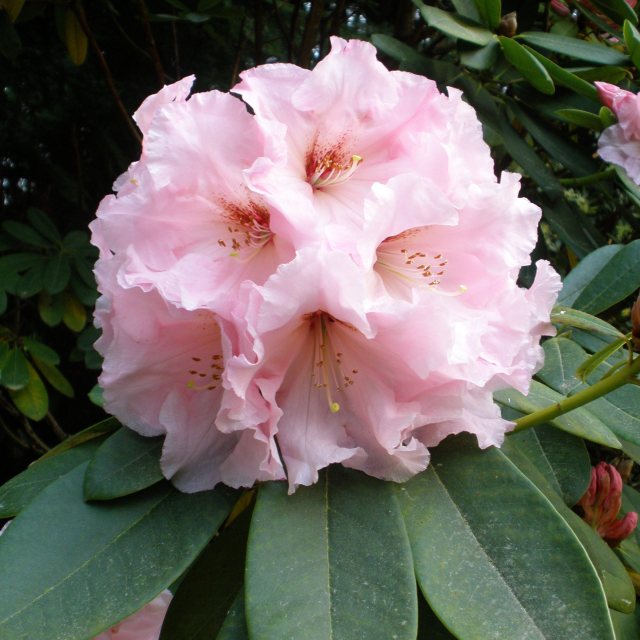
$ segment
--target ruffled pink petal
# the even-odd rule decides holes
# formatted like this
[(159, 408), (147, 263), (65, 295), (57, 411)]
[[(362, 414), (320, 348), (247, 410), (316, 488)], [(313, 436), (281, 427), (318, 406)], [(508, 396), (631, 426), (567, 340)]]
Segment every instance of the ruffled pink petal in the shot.
[(146, 136), (154, 116), (159, 109), (168, 104), (175, 101), (180, 102), (184, 102), (188, 97), (196, 76), (190, 75), (170, 85), (166, 85), (157, 93), (146, 98), (138, 109), (133, 115), (135, 121), (142, 133)]

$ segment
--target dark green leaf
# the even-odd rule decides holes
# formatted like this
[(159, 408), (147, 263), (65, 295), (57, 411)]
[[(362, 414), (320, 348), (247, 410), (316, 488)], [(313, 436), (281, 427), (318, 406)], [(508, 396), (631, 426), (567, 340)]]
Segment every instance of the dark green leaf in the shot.
[(85, 307), (73, 296), (67, 293), (62, 293), (63, 315), (63, 321), (66, 326), (73, 331), (80, 332), (86, 326), (87, 315)]
[(501, 7), (501, 0), (475, 0), (476, 7), (482, 20), (486, 27), (492, 31), (495, 31), (499, 24), (502, 16)]
[(428, 25), (442, 32), (452, 38), (458, 39), (481, 46), (486, 45), (491, 39), (495, 37), (493, 33), (485, 28), (471, 22), (451, 13), (442, 10), (436, 7), (420, 4), (419, 7), (421, 13)]
[(633, 614), (625, 614), (615, 611), (611, 611), (613, 624), (616, 636), (616, 640), (637, 640), (640, 636), (640, 607), (637, 606)]
[(429, 606), (422, 594), (419, 594), (419, 626), (417, 640), (456, 640), (456, 638), (449, 632)]
[[(616, 437), (640, 444), (640, 388), (627, 385), (594, 400), (584, 407), (589, 414), (602, 422)], [(568, 395), (588, 387), (577, 378), (578, 369), (588, 356), (575, 342), (562, 338), (550, 340), (545, 343), (545, 352), (548, 358), (543, 369), (537, 376), (557, 392)], [(602, 364), (588, 380), (593, 383), (607, 373), (609, 367)]]
[(21, 40), (7, 12), (3, 10), (0, 10), (0, 55), (10, 60), (14, 60), (20, 51), (21, 47)]
[(200, 555), (181, 583), (166, 614), (159, 640), (212, 640), (226, 623), (227, 613), (233, 605), (237, 595), (242, 589), (248, 529), (250, 518), (250, 512), (245, 512), (241, 518), (214, 538)]
[(547, 51), (597, 64), (610, 65), (626, 65), (629, 61), (628, 57), (611, 47), (574, 38), (570, 38), (554, 34), (542, 32), (525, 32), (516, 36), (529, 44)]
[(483, 47), (478, 48), (474, 47), (467, 50), (460, 51), (460, 61), (463, 66), (482, 71), (487, 70), (494, 66), (496, 62), (500, 48), (497, 40), (491, 40), (488, 44)]
[[(548, 423), (569, 433), (612, 448), (620, 448), (620, 443), (612, 431), (599, 419), (584, 406), (582, 406), (556, 418)], [(494, 397), (501, 405), (512, 408), (527, 414), (555, 404), (566, 397), (534, 380), (531, 384), (530, 393), (526, 396), (515, 390), (506, 390), (495, 392)]]
[(222, 627), (215, 640), (249, 640), (245, 616), (244, 595), (242, 589), (238, 594), (232, 606), (227, 614), (226, 618)]
[(0, 289), (0, 316), (5, 313), (6, 309), (7, 309), (8, 299), (6, 292), (4, 290)]
[(180, 494), (167, 483), (160, 484), (146, 491), (114, 502), (87, 505), (82, 498), (82, 480), (87, 467), (83, 464), (47, 487), (14, 520), (0, 541), (0, 637), (13, 639), (51, 640), (51, 629), (63, 630), (65, 640), (87, 640), (142, 607), (186, 570), (209, 540), (225, 517), (230, 505), (222, 493), (212, 491), (193, 494)]
[(566, 505), (531, 461), (512, 441), (510, 436), (503, 446), (502, 450), (527, 478), (535, 484), (571, 528), (587, 553), (600, 579), (605, 592), (608, 605), (620, 611), (629, 612), (633, 607), (635, 597), (633, 585), (623, 565), (610, 548), (595, 532), (592, 528)]
[(64, 309), (62, 295), (53, 296), (43, 291), (38, 298), (38, 310), (40, 317), (45, 324), (52, 327), (58, 325), (62, 320)]
[(415, 640), (417, 628), (417, 604), (410, 548), (392, 485), (362, 474), (334, 467), (322, 472), (319, 481), (311, 487), (300, 487), (294, 495), (287, 496), (287, 484), (272, 482), (260, 486), (253, 517), (247, 553), (245, 601), (250, 637), (254, 640), (292, 638), (318, 639), (337, 638), (400, 639)]
[(510, 38), (500, 36), (499, 39), (505, 56), (508, 61), (520, 71), (524, 78), (528, 80), (532, 86), (542, 93), (551, 94), (555, 93), (555, 87), (552, 79), (546, 69), (536, 57), (516, 41)]
[(609, 308), (629, 296), (640, 287), (640, 240), (635, 240), (614, 254), (605, 266), (601, 268), (597, 275), (588, 283), (574, 301), (573, 306), (577, 309), (593, 314), (597, 314)]
[(571, 70), (575, 75), (589, 83), (597, 81), (603, 81), (617, 84), (626, 78), (630, 78), (630, 70), (623, 67), (615, 66), (598, 66), (594, 67), (586, 67), (574, 68)]
[(144, 437), (125, 427), (112, 435), (103, 443), (90, 463), (84, 481), (84, 497), (88, 500), (109, 500), (140, 491), (160, 481), (163, 477), (160, 467), (159, 460), (164, 439), (163, 437)]
[(575, 327), (581, 329), (606, 335), (617, 339), (623, 335), (613, 326), (601, 319), (588, 313), (567, 307), (561, 307), (557, 306), (552, 309), (551, 319), (553, 323), (565, 326)]
[(0, 364), (0, 384), (5, 387), (11, 390), (17, 390), (26, 386), (29, 381), (28, 363), (21, 349), (15, 346), (5, 353)]
[(582, 440), (550, 426), (542, 425), (510, 436), (509, 441), (516, 444), (545, 477), (554, 490), (561, 496), (567, 505), (572, 506), (576, 504), (585, 492), (589, 484), (591, 476), (591, 465), (587, 450)]
[(3, 282), (12, 275), (17, 272), (23, 271), (42, 261), (43, 257), (38, 253), (21, 252), (19, 253), (13, 253), (0, 257), (0, 278)]
[(68, 380), (56, 366), (43, 361), (36, 357), (33, 357), (33, 361), (39, 371), (50, 385), (59, 392), (67, 397), (72, 398), (74, 397), (74, 388)]
[(90, 459), (102, 440), (97, 438), (86, 443), (65, 451), (56, 456), (38, 460), (27, 469), (0, 487), (0, 518), (10, 518), (15, 516), (45, 488), (50, 484), (76, 467)]
[(71, 271), (68, 257), (62, 254), (59, 254), (47, 260), (43, 281), (44, 289), (51, 294), (54, 295), (63, 291), (69, 282)]
[(591, 158), (585, 155), (580, 147), (575, 143), (559, 134), (556, 129), (542, 121), (530, 111), (521, 107), (514, 101), (509, 101), (509, 108), (540, 146), (544, 148), (551, 158), (560, 163), (575, 175), (582, 176), (594, 173), (599, 169), (598, 164)]
[(57, 456), (68, 450), (95, 439), (99, 439), (114, 432), (122, 426), (115, 418), (110, 417), (95, 424), (77, 433), (70, 436), (58, 445), (43, 455), (39, 460), (42, 460)]
[(14, 289), (16, 295), (24, 299), (31, 297), (43, 290), (44, 282), (44, 278), (46, 270), (47, 259), (43, 257), (39, 262), (35, 264), (22, 276), (17, 280)]
[(34, 338), (26, 337), (21, 340), (27, 352), (42, 361), (52, 365), (57, 365), (60, 361), (58, 354), (51, 348)]
[(27, 214), (29, 221), (35, 230), (41, 234), (44, 238), (56, 244), (61, 242), (61, 236), (56, 226), (49, 216), (41, 210), (34, 208), (29, 208)]
[(600, 131), (603, 127), (599, 117), (591, 112), (577, 109), (557, 109), (554, 113), (561, 119), (571, 124), (596, 131)]
[(557, 304), (563, 306), (573, 306), (573, 303), (591, 281), (598, 276), (601, 271), (608, 263), (623, 247), (623, 245), (615, 244), (601, 247), (583, 258), (569, 273), (565, 278), (563, 282), (563, 286), (558, 298)]
[(628, 20), (624, 21), (623, 29), (624, 39), (632, 61), (636, 67), (640, 67), (640, 34), (634, 25)]
[(420, 587), (431, 607), (456, 637), (462, 640), (478, 638), (533, 638), (555, 640), (574, 636), (577, 623), (584, 638), (613, 639), (613, 632), (602, 587), (594, 568), (572, 531), (543, 495), (498, 449), (480, 451), (471, 438), (457, 438), (437, 447), (428, 470), (398, 488), (412, 549), (416, 573)]
[(36, 231), (32, 227), (20, 222), (12, 220), (7, 220), (2, 223), (2, 228), (17, 239), (27, 244), (42, 248), (49, 248), (52, 243), (48, 240), (44, 238)]
[(36, 371), (31, 364), (27, 362), (28, 380), (27, 384), (21, 388), (16, 390), (9, 390), (10, 397), (15, 405), (23, 415), (35, 421), (41, 420), (46, 416), (49, 406), (48, 395), (45, 387), (41, 379)]

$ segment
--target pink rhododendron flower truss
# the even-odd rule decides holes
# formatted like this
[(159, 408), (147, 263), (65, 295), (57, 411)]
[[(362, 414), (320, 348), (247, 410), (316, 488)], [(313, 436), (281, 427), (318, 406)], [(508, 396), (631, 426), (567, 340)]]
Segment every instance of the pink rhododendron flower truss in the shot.
[(515, 281), (535, 245), (540, 209), (519, 195), (519, 176), (505, 172), (498, 179), (476, 115), (454, 88), (441, 95), (433, 81), (404, 72), (387, 72), (368, 43), (332, 38), (332, 52), (311, 71), (287, 64), (266, 65), (245, 72), (233, 95), (210, 92), (187, 97), (191, 80), (184, 80), (147, 99), (135, 115), (144, 137), (142, 156), (114, 186), (118, 194), (106, 197), (92, 226), (94, 243), (102, 250), (96, 273), (102, 295), (95, 317), (104, 334), (96, 346), (106, 359), (101, 381), (107, 410), (144, 435), (166, 434), (161, 469), (184, 491), (198, 491), (222, 482), (236, 487), (286, 477), (291, 489), (316, 482), (319, 470), (334, 462), (389, 480), (402, 481), (427, 467), (430, 448), (452, 433), (474, 432), (481, 447), (499, 445), (511, 424), (501, 418), (491, 392), (511, 385), (526, 393), (533, 373), (542, 365), (541, 336), (553, 333), (548, 317), (561, 282), (544, 260), (530, 289), (519, 288)]
[(159, 640), (161, 629), (168, 608), (173, 597), (169, 590), (165, 590), (158, 596), (144, 607), (121, 622), (95, 637), (94, 640)]
[(613, 111), (618, 119), (618, 123), (607, 128), (602, 133), (598, 141), (598, 151), (602, 159), (622, 167), (636, 184), (640, 184), (640, 98), (637, 94), (621, 89), (615, 85), (603, 82), (595, 82), (602, 103)]

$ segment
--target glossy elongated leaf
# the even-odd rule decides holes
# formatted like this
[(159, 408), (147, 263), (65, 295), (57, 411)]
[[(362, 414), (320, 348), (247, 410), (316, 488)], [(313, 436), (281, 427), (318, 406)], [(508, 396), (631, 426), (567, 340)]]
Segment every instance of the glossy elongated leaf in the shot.
[(535, 47), (558, 54), (597, 64), (610, 65), (623, 65), (629, 62), (628, 57), (613, 48), (575, 38), (571, 38), (555, 34), (543, 32), (525, 32), (518, 35), (517, 38)]
[(598, 166), (593, 159), (585, 156), (580, 147), (571, 141), (558, 134), (553, 128), (537, 117), (530, 111), (520, 107), (515, 101), (509, 101), (509, 108), (541, 147), (555, 160), (559, 162), (574, 174), (580, 176), (594, 173), (598, 170)]
[[(552, 420), (548, 423), (571, 434), (614, 448), (621, 448), (620, 442), (609, 428), (586, 408), (582, 406)], [(528, 414), (555, 404), (565, 398), (565, 396), (534, 380), (531, 385), (529, 395), (525, 396), (515, 390), (498, 391), (493, 395), (500, 404)]]
[(54, 243), (61, 243), (61, 237), (58, 228), (49, 216), (44, 212), (35, 208), (29, 208), (27, 212), (27, 216), (32, 226), (38, 232), (46, 239)]
[(623, 247), (623, 245), (617, 244), (600, 247), (581, 260), (569, 273), (564, 279), (562, 289), (558, 297), (557, 304), (561, 306), (572, 306), (577, 297), (582, 293), (589, 283), (597, 277), (602, 270)]
[(225, 626), (228, 610), (232, 608), (238, 593), (242, 590), (245, 554), (250, 516), (250, 512), (245, 512), (241, 518), (214, 538), (200, 555), (178, 587), (166, 615), (159, 640), (211, 640)]
[(605, 335), (617, 338), (622, 337), (621, 332), (613, 326), (597, 317), (585, 312), (567, 307), (560, 307), (556, 306), (552, 311), (551, 318), (552, 322), (556, 324), (579, 328), (589, 331), (601, 333)]
[(553, 79), (556, 82), (574, 91), (578, 94), (596, 100), (597, 98), (597, 91), (593, 85), (566, 69), (558, 65), (534, 49), (526, 45), (522, 45), (524, 49), (539, 61)]
[(403, 69), (410, 70), (415, 73), (422, 73), (429, 76), (429, 67), (428, 62), (424, 56), (408, 45), (386, 34), (379, 33), (371, 35), (371, 40), (375, 47), (385, 54), (398, 61)]
[(63, 312), (62, 319), (66, 326), (73, 331), (80, 332), (86, 326), (87, 315), (85, 307), (73, 296), (65, 292), (62, 295)]
[(619, 83), (626, 78), (630, 78), (630, 71), (624, 67), (616, 66), (594, 66), (596, 67), (578, 68), (573, 68), (572, 71), (576, 75), (588, 82), (603, 81), (612, 83)]
[(637, 573), (640, 573), (640, 548), (634, 538), (627, 538), (619, 543), (615, 549), (617, 555), (622, 560), (624, 564)]
[(235, 599), (233, 604), (228, 612), (222, 627), (215, 640), (249, 640), (245, 616), (244, 594), (241, 589)]
[(47, 487), (14, 520), (0, 541), (0, 637), (15, 640), (51, 640), (51, 629), (64, 630), (65, 640), (86, 640), (139, 609), (179, 576), (192, 562), (214, 533), (226, 515), (230, 505), (222, 493), (212, 491), (195, 494), (181, 494), (165, 483), (117, 502), (88, 504), (83, 501), (81, 486), (87, 465), (83, 464)]
[(634, 613), (626, 614), (614, 611), (611, 612), (615, 633), (616, 640), (637, 640), (640, 636), (640, 607), (636, 607)]
[(64, 309), (63, 308), (62, 295), (52, 296), (43, 290), (38, 297), (38, 310), (41, 320), (47, 325), (52, 327), (57, 325), (62, 321)]
[(385, 640), (392, 638), (415, 640), (417, 629), (417, 600), (410, 549), (393, 486), (357, 472), (332, 467), (322, 472), (316, 485), (298, 488), (294, 495), (288, 496), (286, 483), (268, 483), (260, 487), (253, 516), (247, 553), (245, 597), (248, 629), (252, 640), (295, 638), (326, 640), (331, 638)]
[(95, 424), (79, 432), (68, 437), (62, 442), (39, 458), (38, 462), (50, 458), (57, 456), (68, 450), (95, 439), (99, 439), (114, 432), (121, 427), (120, 423), (114, 418), (110, 417)]
[(555, 86), (551, 77), (546, 69), (537, 58), (514, 39), (501, 36), (499, 38), (505, 57), (531, 84), (535, 88), (541, 92), (549, 95), (555, 93)]
[(453, 38), (458, 39), (481, 46), (486, 45), (491, 39), (495, 37), (493, 33), (487, 29), (464, 19), (452, 13), (447, 12), (433, 6), (429, 6), (422, 4), (419, 7), (421, 13), (428, 25), (436, 29)]
[(33, 420), (38, 421), (42, 419), (46, 416), (48, 409), (48, 395), (45, 386), (37, 372), (31, 364), (27, 362), (28, 378), (27, 384), (22, 388), (8, 391), (13, 402), (23, 415)]
[(419, 597), (419, 624), (417, 640), (456, 640), (456, 638), (452, 635), (435, 614), (420, 592)]
[[(627, 385), (594, 400), (584, 407), (589, 414), (599, 420), (618, 437), (640, 445), (640, 388)], [(587, 387), (577, 376), (577, 371), (581, 363), (589, 356), (582, 348), (573, 341), (558, 337), (545, 343), (546, 362), (544, 368), (538, 373), (538, 377), (554, 390), (564, 394), (573, 393)], [(589, 379), (591, 383), (595, 382), (609, 370), (608, 365), (600, 365)]]
[(510, 436), (503, 446), (502, 450), (524, 475), (535, 484), (571, 528), (587, 553), (601, 581), (609, 607), (627, 613), (632, 610), (635, 600), (635, 593), (633, 585), (625, 568), (609, 546), (598, 536), (592, 528), (573, 511), (569, 509), (558, 493), (551, 487), (546, 478), (513, 440)]
[(16, 390), (25, 387), (29, 382), (29, 376), (28, 363), (21, 349), (14, 346), (4, 354), (0, 363), (0, 384), (5, 387), (11, 390)]
[(42, 361), (52, 365), (57, 365), (60, 361), (58, 354), (51, 348), (44, 344), (32, 338), (24, 337), (22, 341), (25, 348), (30, 354)]
[(633, 63), (637, 68), (640, 64), (640, 33), (634, 25), (626, 19), (623, 26), (624, 40)]
[(30, 226), (20, 222), (12, 220), (7, 220), (1, 225), (5, 230), (14, 237), (24, 243), (42, 248), (47, 248), (51, 246), (51, 242), (43, 237)]
[(70, 398), (74, 397), (74, 391), (72, 385), (64, 375), (60, 371), (57, 367), (34, 357), (33, 361), (39, 371), (48, 383), (59, 392)]
[(501, 9), (501, 0), (475, 0), (476, 7), (483, 23), (492, 31), (496, 29), (500, 23), (502, 14)]
[(640, 285), (640, 240), (635, 240), (618, 251), (599, 272), (584, 288), (574, 301), (573, 306), (577, 309), (593, 314), (597, 314), (609, 308), (634, 292)]
[(460, 52), (460, 61), (463, 66), (482, 71), (490, 69), (496, 62), (500, 48), (497, 40), (491, 40), (488, 44), (483, 47), (477, 48), (473, 48), (466, 50)]
[(498, 449), (480, 451), (471, 438), (456, 438), (444, 443), (434, 451), (432, 463), (426, 471), (400, 486), (398, 491), (412, 548), (416, 573), (421, 590), (437, 615), (459, 640), (478, 638), (558, 639), (571, 637), (578, 623), (585, 637), (612, 639), (613, 633), (603, 590), (594, 568), (573, 532), (543, 495)]
[(596, 131), (601, 131), (603, 127), (601, 120), (596, 114), (586, 111), (578, 109), (559, 109), (555, 111), (555, 115), (566, 122), (585, 128)]
[(84, 497), (88, 500), (108, 500), (131, 494), (146, 488), (163, 479), (159, 461), (164, 437), (144, 437), (127, 428), (123, 427), (108, 438), (100, 447), (89, 464), (84, 480)]
[(57, 456), (38, 460), (23, 472), (16, 476), (0, 487), (0, 518), (11, 518), (15, 516), (45, 488), (50, 484), (76, 467), (90, 459), (102, 440), (98, 438), (68, 450)]
[(614, 340), (608, 345), (590, 356), (584, 361), (580, 365), (576, 370), (575, 374), (581, 381), (585, 381), (598, 367), (607, 361), (619, 360), (624, 349), (629, 347), (630, 341), (625, 337)]
[(52, 295), (59, 293), (64, 290), (68, 283), (71, 272), (69, 260), (66, 255), (60, 254), (51, 258), (47, 261), (43, 281), (44, 289)]
[(509, 441), (517, 445), (545, 477), (554, 490), (561, 496), (567, 505), (571, 506), (575, 505), (585, 492), (589, 484), (591, 476), (591, 466), (589, 456), (583, 441), (562, 431), (546, 425), (542, 425), (510, 436)]

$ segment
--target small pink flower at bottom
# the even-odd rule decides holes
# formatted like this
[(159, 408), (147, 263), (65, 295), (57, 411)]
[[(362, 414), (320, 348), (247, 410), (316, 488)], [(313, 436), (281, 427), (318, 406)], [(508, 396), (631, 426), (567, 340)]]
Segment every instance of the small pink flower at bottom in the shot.
[(124, 620), (98, 635), (94, 640), (159, 640), (161, 629), (167, 610), (172, 599), (171, 591), (166, 590), (141, 609)]
[(578, 504), (583, 510), (583, 518), (612, 548), (631, 535), (638, 523), (638, 514), (634, 512), (628, 512), (622, 519), (617, 519), (620, 509), (623, 483), (620, 475), (615, 467), (605, 462), (600, 462), (596, 467), (592, 468), (590, 485)]

